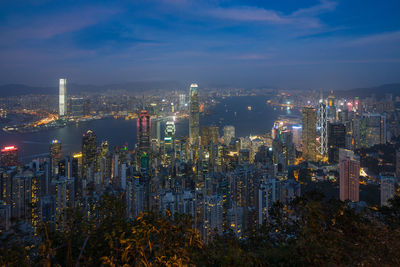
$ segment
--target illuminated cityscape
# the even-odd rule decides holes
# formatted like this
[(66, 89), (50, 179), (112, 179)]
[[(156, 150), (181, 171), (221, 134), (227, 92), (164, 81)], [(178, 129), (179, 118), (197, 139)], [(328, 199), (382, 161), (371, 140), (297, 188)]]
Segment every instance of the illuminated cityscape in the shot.
[[(331, 0), (316, 0), (314, 4), (297, 1), (293, 3), (244, 3), (237, 1), (198, 3), (194, 1), (153, 1), (104, 5), (90, 0), (87, 4), (55, 3), (0, 4), (5, 15), (0, 55), (5, 63), (0, 65), (0, 132), (0, 266), (373, 266), (400, 266), (400, 141), (399, 31), (400, 23), (392, 13), (400, 7), (398, 3), (388, 1), (376, 8)], [(33, 21), (12, 14), (17, 9)], [(361, 9), (360, 18), (354, 18), (352, 9)]]

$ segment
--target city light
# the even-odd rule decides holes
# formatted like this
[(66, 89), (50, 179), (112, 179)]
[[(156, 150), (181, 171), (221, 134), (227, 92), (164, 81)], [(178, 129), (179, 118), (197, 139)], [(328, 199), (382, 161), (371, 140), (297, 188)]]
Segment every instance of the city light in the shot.
[(18, 149), (17, 148), (16, 146), (8, 146), (4, 147), (1, 151), (2, 152), (14, 151)]

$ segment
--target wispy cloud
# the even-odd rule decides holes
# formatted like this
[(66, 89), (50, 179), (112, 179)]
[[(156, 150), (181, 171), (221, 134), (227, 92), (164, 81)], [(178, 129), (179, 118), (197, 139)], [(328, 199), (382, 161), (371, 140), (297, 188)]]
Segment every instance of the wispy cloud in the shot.
[(336, 8), (338, 4), (337, 2), (333, 1), (325, 0), (321, 0), (319, 4), (306, 8), (302, 8), (292, 13), (292, 16), (306, 16), (304, 15), (311, 16), (315, 16), (320, 14), (326, 12), (334, 11)]
[(395, 32), (390, 32), (375, 34), (370, 35), (351, 40), (352, 41), (345, 42), (345, 45), (349, 46), (353, 46), (368, 45), (381, 43), (394, 42), (399, 42), (400, 40), (400, 31), (393, 31)]
[(94, 8), (93, 6), (88, 8), (84, 8), (70, 12), (64, 12), (53, 14), (43, 17), (36, 18), (31, 18), (31, 23), (27, 23), (27, 26), (20, 26), (6, 25), (0, 28), (3, 33), (2, 39), (10, 41), (17, 41), (29, 39), (47, 39), (59, 35), (80, 30), (84, 28), (95, 24), (119, 12), (119, 9), (111, 9), (100, 7)]
[(322, 0), (319, 4), (311, 7), (300, 9), (290, 14), (286, 15), (274, 10), (267, 9), (249, 6), (242, 6), (221, 8), (221, 7), (211, 9), (207, 12), (212, 16), (222, 19), (226, 19), (239, 21), (260, 22), (266, 22), (272, 24), (282, 24), (291, 25), (299, 27), (318, 28), (323, 25), (318, 17), (321, 13), (335, 10), (337, 3), (332, 1)]

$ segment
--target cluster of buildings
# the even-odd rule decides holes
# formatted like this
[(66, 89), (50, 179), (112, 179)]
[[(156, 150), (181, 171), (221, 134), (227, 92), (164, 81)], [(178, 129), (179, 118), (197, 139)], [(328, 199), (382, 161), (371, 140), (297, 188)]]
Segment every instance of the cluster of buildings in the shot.
[[(111, 148), (106, 140), (98, 140), (95, 132), (90, 130), (82, 135), (80, 152), (65, 156), (61, 140), (52, 140), (49, 144), (49, 156), (24, 164), (18, 163), (18, 148), (11, 146), (1, 149), (0, 184), (0, 232), (9, 231), (15, 222), (22, 222), (27, 231), (35, 235), (41, 223), (46, 222), (62, 230), (68, 218), (67, 208), (80, 208), (87, 217), (97, 216), (97, 208), (105, 193), (122, 196), (128, 217), (133, 220), (142, 212), (152, 210), (191, 215), (194, 225), (206, 241), (218, 234), (231, 230), (239, 237), (245, 237), (247, 229), (259, 227), (269, 220), (271, 207), (278, 201), (285, 205), (301, 194), (301, 179), (295, 169), (301, 163), (321, 163), (336, 168), (339, 174), (340, 200), (358, 202), (360, 187), (360, 159), (356, 152), (360, 147), (384, 144), (389, 140), (387, 124), (391, 121), (386, 112), (378, 113), (358, 100), (338, 105), (333, 95), (325, 99), (321, 98), (317, 105), (311, 105), (303, 108), (301, 118), (287, 117), (277, 120), (270, 135), (243, 137), (236, 137), (234, 126), (200, 125), (200, 113), (202, 107), (198, 84), (191, 84), (188, 95), (181, 94), (175, 110), (185, 111), (189, 119), (188, 137), (177, 138), (174, 117), (168, 116), (157, 117), (157, 112), (152, 105), (143, 105), (137, 116), (137, 143), (132, 150), (125, 145)], [(381, 201), (384, 205), (395, 193), (396, 175), (381, 174)], [(59, 116), (68, 114), (66, 103), (66, 80), (60, 79)], [(397, 158), (400, 163), (400, 151)]]
[[(189, 90), (188, 105), (180, 104), (186, 107), (189, 118), (189, 137), (177, 138), (174, 117), (165, 117), (151, 121), (152, 110), (143, 109), (137, 115), (137, 143), (132, 151), (125, 145), (111, 148), (106, 141), (97, 140), (95, 132), (89, 130), (81, 136), (81, 151), (70, 155), (62, 154), (62, 140), (52, 140), (49, 144), (49, 157), (37, 159), (24, 165), (17, 161), (18, 148), (5, 147), (1, 155), (1, 211), (6, 215), (1, 217), (1, 231), (9, 231), (13, 222), (22, 221), (31, 232), (35, 234), (41, 222), (48, 222), (60, 229), (64, 227), (68, 215), (67, 208), (81, 208), (87, 216), (96, 216), (96, 208), (105, 192), (123, 197), (128, 217), (134, 219), (142, 212), (151, 210), (176, 212), (190, 215), (203, 238), (207, 240), (217, 233), (222, 233), (230, 229), (240, 237), (244, 235), (246, 229), (260, 225), (268, 220), (269, 209), (277, 200), (286, 203), (300, 194), (300, 184), (293, 179), (288, 179), (287, 169), (278, 168), (274, 161), (269, 139), (262, 136), (244, 137), (239, 138), (235, 136), (235, 127), (227, 125), (222, 129), (214, 125), (200, 125), (200, 103), (198, 85), (192, 84)], [(60, 114), (65, 111), (64, 86), (60, 86)], [(187, 97), (181, 97), (183, 103)]]

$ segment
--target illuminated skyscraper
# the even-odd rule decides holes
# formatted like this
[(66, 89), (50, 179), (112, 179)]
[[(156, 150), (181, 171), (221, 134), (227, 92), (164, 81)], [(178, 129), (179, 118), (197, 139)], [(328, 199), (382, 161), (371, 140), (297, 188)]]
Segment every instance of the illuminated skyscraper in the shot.
[(302, 140), (303, 158), (304, 160), (315, 161), (316, 159), (316, 154), (317, 150), (316, 143), (316, 109), (311, 107), (305, 107), (302, 111)]
[(150, 148), (150, 124), (151, 126), (150, 120), (150, 116), (147, 112), (146, 110), (142, 110), (137, 121), (138, 146), (139, 150), (148, 152)]
[(360, 161), (358, 156), (352, 151), (340, 148), (339, 152), (340, 170), (340, 200), (342, 201), (349, 200), (355, 202), (359, 202), (359, 183), (360, 165)]
[(4, 167), (9, 167), (18, 165), (18, 148), (15, 146), (7, 146), (2, 149), (1, 150), (1, 166)]
[(174, 155), (174, 149), (175, 129), (175, 125), (173, 121), (168, 121), (166, 124), (164, 140), (164, 161), (166, 165), (167, 165), (171, 164), (173, 155)]
[(61, 161), (62, 155), (62, 147), (61, 142), (56, 139), (53, 139), (50, 145), (50, 151), (51, 167), (52, 175), (57, 174), (56, 170), (57, 170), (58, 163)]
[(148, 114), (146, 110), (142, 110), (137, 121), (137, 132), (138, 138), (137, 136), (138, 144), (138, 161), (140, 168), (145, 168), (146, 170), (149, 166), (149, 159), (150, 143), (150, 139), (151, 131), (150, 133), (151, 126), (150, 115)]
[(198, 85), (194, 83), (190, 85), (190, 91), (189, 95), (190, 99), (189, 107), (190, 111), (189, 116), (189, 141), (191, 149), (192, 155), (192, 160), (193, 158), (196, 162), (198, 158), (199, 142), (199, 115), (200, 111), (199, 106), (199, 98)]
[(327, 112), (327, 117), (331, 120), (336, 120), (336, 105), (335, 98), (333, 94), (333, 91), (331, 91), (329, 97), (328, 95), (327, 105), (328, 103)]
[(88, 130), (84, 135), (83, 133), (82, 142), (82, 165), (83, 177), (87, 178), (87, 171), (89, 167), (94, 167), (96, 160), (97, 144), (97, 140), (96, 136), (94, 132), (90, 130)]
[(59, 82), (59, 117), (67, 115), (67, 84), (66, 79), (60, 79)]
[(328, 123), (327, 116), (327, 109), (326, 105), (323, 100), (322, 95), (319, 103), (318, 116), (318, 127), (319, 135), (317, 149), (319, 153), (321, 156), (325, 156), (327, 153), (327, 130), (328, 132), (327, 125), (327, 121)]
[(229, 144), (234, 137), (235, 139), (235, 127), (233, 126), (224, 126), (223, 131), (223, 135), (224, 143), (225, 145), (229, 145)]

